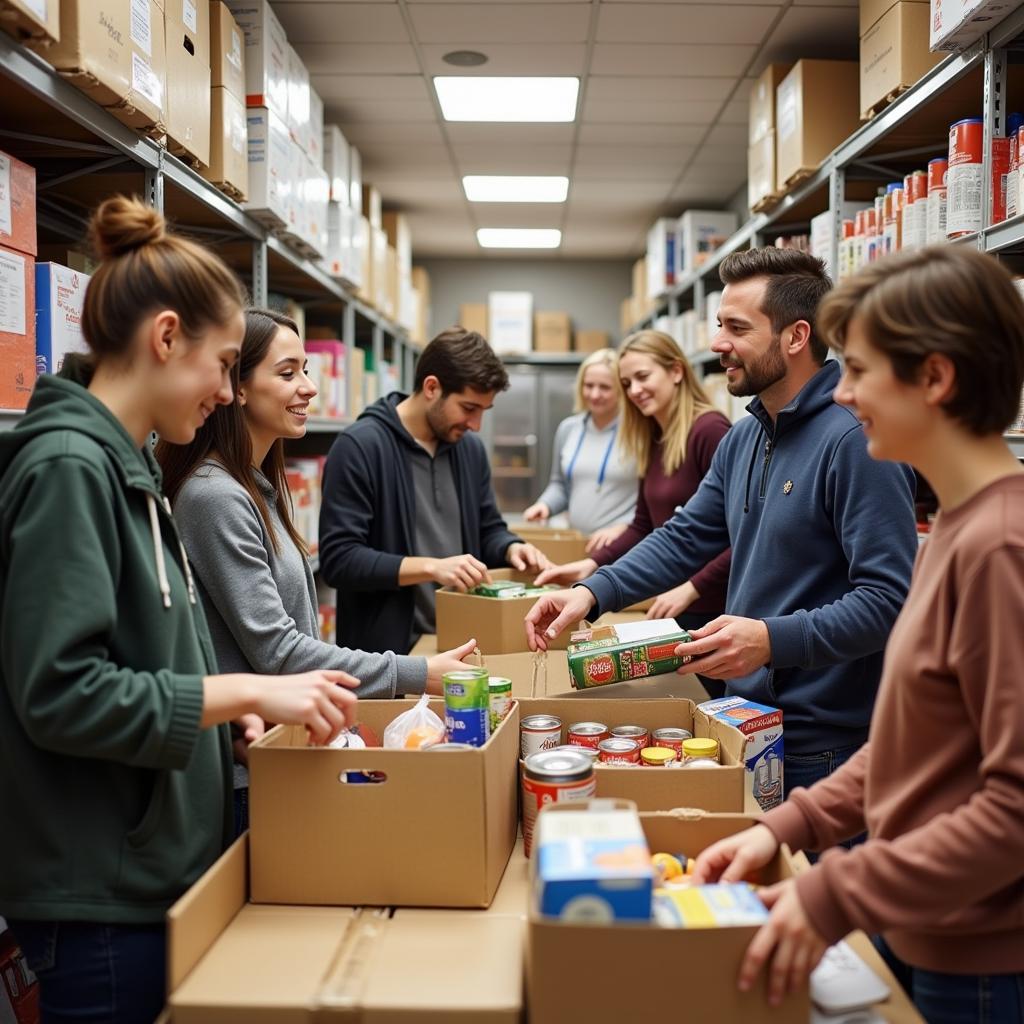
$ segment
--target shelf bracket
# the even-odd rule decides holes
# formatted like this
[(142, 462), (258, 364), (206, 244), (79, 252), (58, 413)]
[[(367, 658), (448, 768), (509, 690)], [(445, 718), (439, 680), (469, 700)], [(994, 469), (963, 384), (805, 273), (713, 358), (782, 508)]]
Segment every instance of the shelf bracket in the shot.
[(829, 205), (831, 221), (831, 233), (829, 247), (829, 273), (833, 281), (838, 280), (839, 264), (839, 253), (842, 234), (842, 220), (843, 204), (845, 200), (845, 169), (833, 164), (829, 176)]
[(252, 243), (252, 275), (251, 298), (252, 304), (258, 308), (266, 308), (268, 300), (268, 266), (267, 247), (265, 241), (257, 240)]
[(348, 302), (344, 308), (342, 318), (342, 339), (346, 345), (354, 348), (356, 344), (356, 335), (355, 318), (356, 310), (353, 302)]
[(158, 150), (157, 166), (152, 168), (146, 167), (145, 172), (145, 203), (163, 215), (164, 208), (163, 150)]
[(990, 225), (993, 202), (992, 190), (993, 148), (993, 139), (1005, 136), (1006, 121), (1007, 73), (1007, 55), (1005, 49), (991, 49), (985, 51), (984, 62), (983, 151), (982, 156), (982, 230), (978, 235), (978, 247), (984, 248), (984, 228)]

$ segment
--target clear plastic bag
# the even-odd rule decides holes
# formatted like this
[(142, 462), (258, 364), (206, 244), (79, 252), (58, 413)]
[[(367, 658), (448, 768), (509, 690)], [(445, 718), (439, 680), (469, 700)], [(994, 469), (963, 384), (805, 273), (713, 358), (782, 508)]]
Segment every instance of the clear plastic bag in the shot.
[(428, 707), (429, 695), (423, 694), (415, 706), (395, 718), (385, 729), (383, 739), (383, 747), (393, 749), (421, 749), (445, 742), (446, 734), (444, 722)]

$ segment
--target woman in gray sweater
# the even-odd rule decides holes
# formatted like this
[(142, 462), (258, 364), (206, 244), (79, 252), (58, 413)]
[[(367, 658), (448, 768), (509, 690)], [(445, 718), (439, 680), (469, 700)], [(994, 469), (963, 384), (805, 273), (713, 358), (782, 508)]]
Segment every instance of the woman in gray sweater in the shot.
[[(220, 672), (296, 673), (311, 669), (339, 669), (359, 679), (359, 698), (391, 698), (401, 694), (442, 693), (442, 674), (459, 668), (476, 645), (473, 639), (456, 649), (427, 658), (363, 652), (323, 642), (319, 635), (317, 594), (305, 543), (293, 524), (285, 474), (283, 439), (304, 436), (309, 403), (318, 391), (305, 372), (304, 348), (294, 321), (271, 311), (248, 310), (241, 354), (234, 370), (235, 402), (214, 408), (190, 445), (180, 446), (160, 441), (156, 450), (178, 527), (198, 581)], [(262, 721), (250, 721), (236, 746), (236, 791), (247, 784), (244, 747), (263, 732)], [(239, 823), (244, 828), (245, 792), (238, 797)]]

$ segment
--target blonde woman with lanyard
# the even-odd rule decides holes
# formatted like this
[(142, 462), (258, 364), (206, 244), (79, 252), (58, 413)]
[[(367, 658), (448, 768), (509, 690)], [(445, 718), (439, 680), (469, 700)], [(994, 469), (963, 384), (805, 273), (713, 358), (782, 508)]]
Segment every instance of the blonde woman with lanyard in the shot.
[(625, 530), (634, 513), (636, 503), (637, 473), (636, 460), (619, 444), (619, 421), (621, 402), (616, 355), (612, 349), (602, 349), (589, 355), (582, 363), (577, 374), (574, 414), (560, 423), (555, 434), (551, 476), (548, 486), (535, 503), (524, 511), (526, 521), (543, 522), (566, 511), (569, 527), (593, 536), (590, 545), (607, 543)]

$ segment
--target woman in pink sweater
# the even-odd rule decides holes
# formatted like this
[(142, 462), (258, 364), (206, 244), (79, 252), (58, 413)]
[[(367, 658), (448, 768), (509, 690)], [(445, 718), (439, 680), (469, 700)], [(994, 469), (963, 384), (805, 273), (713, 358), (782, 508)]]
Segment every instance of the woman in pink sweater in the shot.
[[(773, 913), (749, 946), (738, 983), (745, 990), (768, 964), (770, 1002), (804, 983), (826, 947), (855, 928), (870, 932), (929, 1024), (1024, 1021), (1024, 644), (1024, 472), (1001, 436), (1017, 415), (1024, 381), (1024, 306), (1009, 273), (992, 258), (960, 247), (934, 247), (894, 257), (873, 265), (839, 286), (822, 304), (818, 320), (825, 337), (845, 355), (846, 369), (834, 396), (862, 419), (872, 457), (910, 463), (926, 478), (938, 497), (940, 514), (918, 557), (909, 596), (890, 636), (868, 743), (844, 767), (808, 790), (798, 789), (758, 825), (707, 849), (697, 861), (697, 881), (734, 880), (771, 859), (781, 842), (797, 849), (828, 850), (813, 869), (761, 893)], [(851, 851), (833, 846), (867, 828), (869, 840)]]

